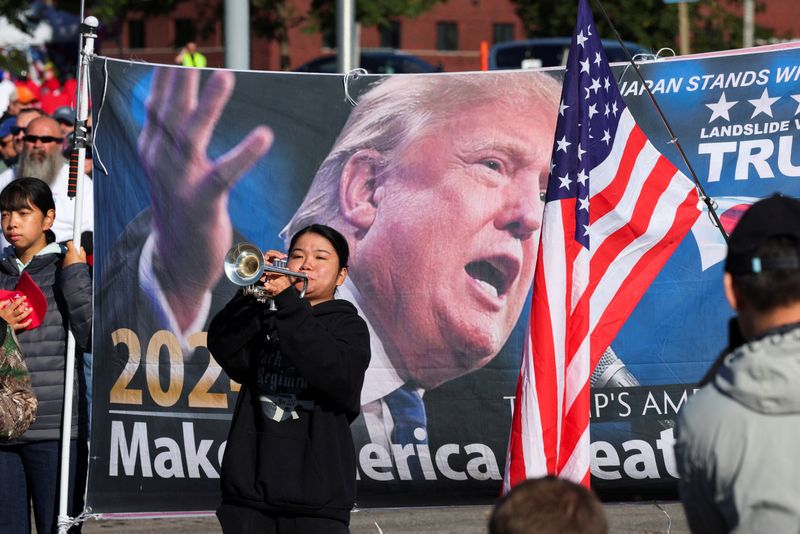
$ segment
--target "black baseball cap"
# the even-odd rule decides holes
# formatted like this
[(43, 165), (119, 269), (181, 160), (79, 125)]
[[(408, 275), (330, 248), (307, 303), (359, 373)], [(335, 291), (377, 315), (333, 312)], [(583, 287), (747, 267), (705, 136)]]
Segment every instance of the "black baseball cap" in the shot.
[[(775, 194), (752, 205), (743, 215), (730, 236), (725, 267), (725, 271), (735, 276), (772, 271), (800, 269), (800, 200), (778, 194)], [(796, 256), (774, 258), (759, 258), (755, 252), (771, 237), (791, 237), (799, 244)]]

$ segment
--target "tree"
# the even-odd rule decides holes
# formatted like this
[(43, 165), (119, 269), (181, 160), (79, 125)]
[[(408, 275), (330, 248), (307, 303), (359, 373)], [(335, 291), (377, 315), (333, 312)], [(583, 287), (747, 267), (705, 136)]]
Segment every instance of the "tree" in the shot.
[[(624, 40), (634, 41), (656, 51), (665, 47), (677, 49), (678, 9), (676, 4), (665, 4), (663, 0), (605, 0), (603, 4), (611, 20)], [(743, 0), (729, 0), (723, 3), (718, 0), (702, 0), (695, 4), (690, 4), (692, 36), (692, 51), (699, 52), (741, 47), (742, 26), (741, 17), (736, 12)], [(525, 32), (529, 37), (571, 36), (577, 15), (577, 1), (549, 0), (514, 0)], [(595, 2), (590, 2), (601, 38), (615, 38), (609, 26)], [(772, 34), (767, 30), (758, 27), (756, 36), (764, 38)], [(764, 0), (757, 2), (757, 9), (764, 9)]]

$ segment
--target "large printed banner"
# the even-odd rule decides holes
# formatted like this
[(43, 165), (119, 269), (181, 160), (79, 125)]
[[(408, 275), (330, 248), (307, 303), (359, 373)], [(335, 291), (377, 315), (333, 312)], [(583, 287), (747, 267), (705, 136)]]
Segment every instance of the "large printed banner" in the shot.
[[(203, 71), (95, 58), (90, 69), (95, 131), (96, 279), (93, 404), (88, 504), (95, 513), (214, 510), (218, 504), (220, 467), (239, 386), (224, 375), (207, 348), (207, 323), (238, 289), (223, 277), (223, 255), (235, 242), (250, 241), (263, 249), (285, 249), (288, 236), (313, 221), (332, 225), (347, 237), (351, 250), (349, 280), (338, 295), (354, 303), (371, 328), (372, 357), (362, 396), (362, 416), (353, 424), (360, 506), (430, 505), (490, 502), (500, 489), (530, 292), (560, 91), (561, 71), (539, 71), (352, 77), (282, 73)], [(592, 382), (592, 484), (602, 491), (674, 487), (673, 417), (727, 341), (729, 311), (720, 287), (725, 242), (704, 214), (652, 285), (611, 346)], [(800, 49), (652, 62), (641, 68), (703, 187), (715, 200), (724, 225), (730, 230), (749, 204), (776, 191), (800, 197), (800, 149), (792, 145), (800, 130)], [(626, 102), (652, 142), (683, 171), (690, 174), (633, 71), (622, 66), (615, 71)], [(423, 395), (411, 444), (396, 442), (393, 394), (403, 387)]]

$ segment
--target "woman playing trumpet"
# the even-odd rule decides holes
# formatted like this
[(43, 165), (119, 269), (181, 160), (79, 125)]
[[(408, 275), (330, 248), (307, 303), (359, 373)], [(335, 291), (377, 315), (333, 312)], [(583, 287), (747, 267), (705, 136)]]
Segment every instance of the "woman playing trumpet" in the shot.
[(288, 269), (308, 275), (308, 286), (303, 299), (299, 294), (300, 283), (286, 275), (268, 271), (260, 278), (266, 291), (276, 304), (275, 312), (251, 295), (237, 294), (210, 324), (207, 343), (214, 357), (231, 378), (242, 384), (228, 439), (221, 472), (222, 502), (217, 513), (224, 532), (327, 533), (347, 532), (355, 495), (355, 456), (349, 424), (359, 415), (361, 389), (370, 357), (368, 327), (350, 302), (334, 299), (335, 290), (347, 277), (348, 244), (341, 234), (328, 226), (312, 225), (297, 232), (291, 240), (288, 256), (272, 250), (265, 253), (265, 262), (286, 258)]

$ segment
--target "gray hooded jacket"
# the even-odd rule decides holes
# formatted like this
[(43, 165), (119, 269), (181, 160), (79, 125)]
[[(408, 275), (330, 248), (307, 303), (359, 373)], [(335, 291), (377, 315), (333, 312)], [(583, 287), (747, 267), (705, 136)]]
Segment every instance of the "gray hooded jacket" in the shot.
[(692, 532), (800, 533), (800, 349), (800, 324), (746, 344), (728, 355), (713, 382), (696, 393), (679, 413), (677, 425), (678, 434), (675, 449), (680, 475), (681, 497)]

